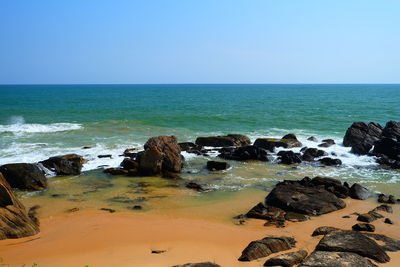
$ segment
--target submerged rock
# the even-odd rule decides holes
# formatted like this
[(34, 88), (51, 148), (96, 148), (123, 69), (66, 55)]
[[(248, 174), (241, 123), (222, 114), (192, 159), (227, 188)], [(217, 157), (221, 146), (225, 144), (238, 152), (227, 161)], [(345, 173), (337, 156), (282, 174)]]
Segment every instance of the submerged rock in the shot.
[(267, 156), (268, 154), (266, 150), (262, 148), (255, 146), (250, 146), (244, 146), (236, 148), (228, 149), (222, 149), (220, 154), (218, 156), (225, 159), (241, 161), (250, 160), (269, 161), (268, 157)]
[(227, 162), (213, 161), (208, 161), (207, 164), (207, 169), (213, 171), (221, 170), (225, 170), (229, 168), (230, 166)]
[(299, 153), (295, 153), (292, 151), (281, 151), (276, 155), (278, 155), (280, 162), (280, 163), (290, 165), (290, 164), (301, 163), (302, 161)]
[(108, 173), (112, 175), (127, 175), (128, 173), (128, 171), (124, 169), (120, 168), (108, 168), (103, 170), (104, 173)]
[(297, 264), (301, 263), (308, 253), (304, 250), (299, 250), (299, 251), (282, 254), (269, 259), (264, 263), (264, 266), (275, 266), (290, 267)]
[(339, 252), (319, 251), (315, 251), (309, 255), (298, 267), (361, 267), (359, 266), (366, 267), (378, 267), (369, 260), (355, 253), (347, 252)]
[(250, 145), (251, 143), (250, 139), (246, 136), (238, 134), (229, 134), (225, 136), (218, 136), (202, 137), (198, 137), (195, 142), (195, 144), (199, 146), (220, 147), (239, 146), (243, 146)]
[(43, 172), (36, 164), (24, 163), (14, 163), (10, 164), (7, 164), (0, 166), (0, 171), (11, 187), (20, 189), (35, 190), (41, 190), (47, 187), (47, 181), (45, 176)]
[(320, 150), (316, 148), (306, 148), (303, 153), (302, 158), (303, 160), (308, 161), (313, 161), (314, 159), (315, 158), (325, 156), (329, 155), (328, 154), (328, 153), (322, 150)]
[(253, 241), (243, 250), (242, 254), (238, 260), (241, 261), (250, 261), (271, 255), (273, 253), (290, 249), (294, 247), (296, 242), (294, 238), (290, 237), (280, 236), (282, 237), (270, 236), (259, 240)]
[(39, 233), (39, 224), (37, 219), (35, 216), (35, 208), (31, 209), (31, 213), (28, 213), (22, 203), (17, 199), (12, 190), (10, 186), (0, 172), (0, 239), (14, 238), (18, 238), (35, 235), (35, 234)]
[(39, 163), (41, 163), (47, 168), (55, 172), (59, 175), (79, 175), (83, 166), (83, 164), (87, 162), (82, 156), (75, 154), (68, 154), (66, 155), (51, 157), (48, 159)]

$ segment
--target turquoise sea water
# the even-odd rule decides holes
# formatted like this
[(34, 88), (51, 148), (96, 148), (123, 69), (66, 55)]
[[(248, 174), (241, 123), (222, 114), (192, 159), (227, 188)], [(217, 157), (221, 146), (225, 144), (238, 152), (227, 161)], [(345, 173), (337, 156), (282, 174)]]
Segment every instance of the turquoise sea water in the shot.
[[(357, 157), (348, 153), (348, 149), (339, 146), (347, 128), (355, 121), (375, 121), (383, 124), (389, 120), (400, 121), (400, 85), (0, 85), (0, 164), (12, 162), (35, 162), (54, 155), (75, 152), (83, 155), (90, 160), (85, 166), (85, 170), (95, 169), (100, 165), (117, 166), (121, 159), (118, 155), (127, 147), (141, 146), (150, 136), (165, 135), (176, 135), (180, 141), (194, 141), (197, 136), (233, 133), (241, 133), (250, 136), (253, 141), (257, 137), (280, 137), (288, 133), (295, 133), (305, 145), (313, 146), (305, 141), (308, 136), (313, 135), (319, 138), (333, 138), (339, 144), (327, 150), (343, 160), (344, 166), (337, 171), (322, 169), (312, 170), (313, 174), (323, 174), (356, 177), (360, 179), (397, 183), (400, 179), (398, 172), (377, 170), (373, 159), (364, 157)], [(195, 174), (205, 159), (197, 159), (191, 155), (185, 155), (189, 160), (188, 170)], [(97, 159), (98, 154), (112, 154), (114, 159)], [(82, 146), (91, 146), (91, 149), (82, 150)], [(236, 174), (244, 178), (246, 174)], [(260, 177), (265, 178), (261, 172)]]

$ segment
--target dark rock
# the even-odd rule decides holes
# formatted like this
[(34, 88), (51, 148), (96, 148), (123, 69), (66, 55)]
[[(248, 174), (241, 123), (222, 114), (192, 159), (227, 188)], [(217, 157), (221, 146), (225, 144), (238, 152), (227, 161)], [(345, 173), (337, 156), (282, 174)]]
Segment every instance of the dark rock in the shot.
[(139, 163), (134, 160), (130, 158), (125, 158), (120, 164), (121, 167), (126, 170), (137, 169), (139, 168)]
[(221, 152), (218, 156), (225, 159), (242, 161), (249, 160), (269, 161), (269, 160), (267, 156), (268, 155), (267, 150), (264, 149), (256, 146), (243, 146), (238, 148), (230, 149), (225, 149), (221, 150)]
[(226, 162), (212, 161), (208, 161), (207, 164), (207, 169), (212, 171), (221, 170), (225, 170), (229, 168), (231, 166)]
[(379, 206), (372, 210), (375, 211), (383, 211), (389, 213), (393, 213), (393, 210), (391, 206), (384, 204), (383, 204)]
[(108, 173), (112, 175), (127, 175), (128, 173), (128, 171), (120, 168), (108, 168), (103, 170), (104, 173)]
[(281, 237), (270, 236), (259, 240), (253, 241), (243, 250), (242, 254), (238, 260), (241, 261), (251, 261), (260, 258), (265, 257), (277, 252), (281, 251), (288, 250), (294, 247), (296, 242), (294, 238), (281, 236)]
[(343, 162), (339, 159), (334, 159), (327, 157), (320, 159), (319, 162), (324, 165), (329, 166), (340, 166), (342, 163)]
[(384, 223), (389, 224), (393, 224), (392, 220), (388, 218), (385, 218)]
[(307, 185), (303, 185), (295, 181), (283, 181), (285, 182), (278, 183), (274, 189), (270, 192), (266, 198), (266, 204), (280, 208), (286, 211), (291, 211), (308, 215), (319, 215), (331, 212), (346, 207), (345, 203), (341, 199), (337, 198), (334, 194), (325, 190), (325, 189)]
[(279, 156), (280, 162), (280, 163), (290, 165), (290, 164), (301, 163), (302, 161), (300, 157), (300, 154), (296, 153), (295, 153), (292, 151), (280, 151), (277, 155)]
[(324, 143), (333, 144), (331, 145), (335, 144), (335, 141), (333, 139), (325, 139), (321, 141)]
[(317, 157), (327, 156), (328, 154), (328, 153), (322, 150), (320, 150), (316, 148), (308, 148), (306, 149), (305, 149), (303, 154), (302, 159), (306, 161), (312, 161)]
[(306, 139), (309, 141), (318, 142), (318, 139), (316, 137), (312, 136)]
[(355, 253), (361, 256), (370, 258), (381, 263), (389, 262), (390, 258), (382, 248), (373, 240), (362, 234), (355, 231), (334, 231), (328, 234), (327, 234), (321, 239), (316, 248), (316, 250), (321, 251), (346, 252), (350, 252)]
[(142, 210), (143, 208), (143, 207), (139, 205), (136, 205), (131, 208), (134, 210)]
[(285, 213), (285, 218), (287, 221), (296, 222), (300, 222), (305, 221), (310, 219), (310, 217), (306, 215), (294, 212), (289, 211)]
[(303, 146), (302, 145), (302, 144), (297, 138), (294, 134), (288, 134), (284, 136), (283, 136), (281, 140), (281, 142), (284, 142), (288, 144), (288, 148), (299, 147)]
[(24, 189), (31, 190), (41, 190), (47, 187), (47, 181), (45, 176), (43, 172), (36, 164), (22, 163), (14, 163), (10, 164), (7, 164), (0, 166), (0, 171), (4, 176), (4, 177), (12, 188)]
[(157, 137), (153, 137), (148, 140), (144, 146), (145, 151), (138, 156), (138, 161), (140, 165), (139, 170), (142, 175), (150, 176), (159, 174), (163, 171), (173, 172), (178, 173), (181, 171), (183, 163), (180, 153), (181, 152), (180, 148), (177, 143), (177, 140), (175, 136), (159, 136)]
[(286, 212), (281, 209), (274, 207), (267, 207), (263, 205), (265, 204), (259, 203), (246, 213), (246, 217), (249, 218), (261, 219), (266, 220), (271, 224), (275, 224), (275, 226), (279, 227), (283, 227), (285, 222), (285, 213)]
[(317, 176), (312, 179), (309, 183), (311, 185), (317, 186), (321, 186), (326, 190), (330, 192), (335, 194), (336, 196), (340, 198), (344, 198), (348, 197), (349, 193), (349, 189), (346, 186), (342, 185), (341, 181), (331, 178), (327, 177), (323, 177)]
[(181, 265), (177, 265), (171, 267), (221, 267), (221, 266), (215, 263), (209, 262), (203, 262), (199, 263), (188, 263)]
[(348, 215), (344, 215), (346, 216), (342, 216), (342, 218), (352, 218)]
[(351, 198), (356, 199), (364, 200), (370, 197), (371, 195), (371, 194), (368, 189), (356, 183), (354, 184), (353, 184), (349, 191), (349, 195)]
[(362, 267), (378, 267), (374, 264), (369, 260), (357, 254), (349, 252), (337, 252), (319, 251), (315, 251), (309, 255), (298, 267)]
[(203, 186), (197, 183), (193, 182), (190, 182), (186, 184), (186, 188), (192, 189), (200, 192), (206, 191), (205, 187), (204, 189)]
[(39, 222), (36, 217), (36, 209), (39, 207), (32, 207), (28, 213), (23, 204), (17, 199), (12, 190), (10, 186), (0, 172), (0, 240), (10, 238), (20, 238), (34, 235), (39, 232)]
[(343, 140), (343, 145), (347, 147), (352, 147), (355, 145), (363, 143), (364, 144), (374, 145), (374, 143), (380, 139), (382, 133), (383, 127), (377, 123), (371, 122), (367, 124), (363, 122), (354, 122), (347, 130)]
[(352, 229), (355, 231), (359, 231), (374, 232), (375, 230), (375, 226), (371, 224), (365, 223), (358, 223), (354, 225), (353, 224)]
[(131, 158), (136, 158), (136, 157), (138, 153), (137, 150), (138, 152), (138, 148), (128, 148), (123, 152), (123, 156)]
[(111, 213), (114, 213), (116, 210), (108, 208), (100, 208), (100, 210), (105, 211), (107, 211)]
[(372, 144), (364, 143), (358, 143), (360, 144), (355, 144), (352, 146), (351, 153), (362, 155), (364, 155), (368, 154), (370, 150), (371, 150), (373, 146)]
[(269, 259), (264, 263), (264, 266), (275, 266), (290, 267), (297, 264), (301, 263), (308, 253), (304, 250), (299, 250), (299, 251), (282, 254)]
[(202, 147), (195, 144), (196, 143), (188, 142), (180, 142), (179, 144), (178, 142), (179, 148), (180, 146), (181, 151), (187, 151), (196, 150), (200, 150), (201, 148)]
[(320, 144), (319, 143), (318, 147), (322, 147), (327, 148), (335, 144), (333, 141), (333, 143), (331, 142), (324, 142)]
[(344, 231), (338, 228), (327, 226), (321, 226), (314, 230), (314, 233), (313, 231), (312, 236), (326, 235), (332, 232), (337, 231)]
[(112, 155), (110, 154), (106, 154), (102, 155), (98, 155), (98, 158), (112, 158)]
[(378, 155), (380, 154), (385, 155), (391, 159), (397, 160), (400, 158), (398, 158), (400, 154), (400, 141), (390, 138), (383, 138), (376, 142), (374, 146), (373, 153)]
[(243, 146), (250, 145), (251, 143), (250, 139), (246, 136), (237, 134), (229, 134), (226, 136), (220, 136), (202, 137), (198, 137), (195, 142), (198, 146), (220, 147), (235, 146)]
[(254, 146), (262, 148), (267, 150), (271, 152), (274, 152), (276, 147), (280, 147), (287, 148), (289, 147), (288, 143), (287, 143), (275, 138), (259, 138), (255, 140), (254, 145)]
[(382, 136), (390, 138), (397, 139), (397, 141), (400, 141), (400, 122), (390, 121), (386, 123), (385, 127), (382, 132)]
[(82, 149), (91, 149), (93, 147), (89, 146), (83, 146)]
[(78, 207), (74, 207), (74, 208), (67, 209), (66, 211), (67, 213), (71, 213), (76, 212), (80, 210)]
[(396, 198), (392, 195), (386, 196), (388, 195), (383, 194), (379, 194), (378, 197), (378, 202), (380, 203), (395, 204), (396, 202)]
[(364, 233), (364, 235), (375, 240), (379, 241), (384, 244), (382, 245), (380, 245), (382, 249), (386, 251), (395, 252), (400, 250), (400, 241), (386, 236), (381, 234), (368, 233)]
[(82, 156), (75, 154), (69, 154), (65, 155), (52, 157), (44, 161), (40, 162), (45, 167), (55, 172), (59, 175), (77, 175), (81, 173), (81, 170), (83, 166), (83, 164), (87, 162)]
[(166, 252), (166, 250), (151, 250), (151, 253), (154, 254), (161, 254)]
[(357, 218), (357, 220), (362, 222), (366, 222), (368, 223), (376, 220), (380, 218), (383, 218), (383, 216), (378, 213), (374, 212), (375, 211), (370, 211), (370, 212), (362, 214), (360, 214)]

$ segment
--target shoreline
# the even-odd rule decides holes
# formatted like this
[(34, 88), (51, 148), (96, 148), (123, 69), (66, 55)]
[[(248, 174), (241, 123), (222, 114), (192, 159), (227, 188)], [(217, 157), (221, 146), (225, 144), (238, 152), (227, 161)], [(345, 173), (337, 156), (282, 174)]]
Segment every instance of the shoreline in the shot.
[[(266, 227), (263, 220), (250, 219), (243, 225), (236, 225), (232, 222), (217, 221), (207, 218), (208, 211), (223, 203), (198, 208), (195, 212), (203, 212), (206, 218), (192, 217), (182, 218), (171, 213), (167, 214), (136, 213), (120, 212), (112, 213), (90, 210), (84, 210), (72, 213), (39, 218), (41, 222), (41, 232), (37, 235), (19, 239), (9, 239), (0, 241), (0, 253), (4, 264), (15, 266), (38, 264), (38, 266), (170, 266), (183, 263), (208, 261), (215, 262), (223, 266), (261, 266), (267, 258), (263, 258), (250, 262), (240, 262), (236, 260), (249, 242), (271, 235), (294, 236), (297, 241), (296, 248), (288, 251), (304, 249), (311, 253), (321, 237), (311, 237), (311, 233), (319, 226), (332, 226), (344, 229), (350, 229), (351, 225), (356, 223), (356, 215), (348, 219), (341, 217), (356, 212), (366, 212), (379, 205), (372, 198), (364, 201), (345, 198), (346, 208), (316, 217), (308, 221), (295, 223), (289, 222), (285, 228)], [(400, 215), (400, 207), (393, 205), (394, 213), (388, 216), (394, 221), (395, 225), (388, 225), (380, 221), (376, 222), (376, 233), (385, 234), (393, 238), (400, 239)], [(400, 255), (388, 252), (392, 260), (382, 266), (398, 266), (400, 262)], [(167, 250), (164, 254), (152, 254), (150, 250)], [(238, 213), (243, 212), (240, 206)], [(227, 199), (225, 204), (232, 202)]]

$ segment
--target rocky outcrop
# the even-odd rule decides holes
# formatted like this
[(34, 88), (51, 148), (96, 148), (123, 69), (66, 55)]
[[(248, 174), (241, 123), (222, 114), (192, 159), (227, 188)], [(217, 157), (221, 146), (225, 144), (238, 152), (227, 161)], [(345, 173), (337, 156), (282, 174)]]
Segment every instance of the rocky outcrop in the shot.
[(83, 164), (87, 162), (86, 161), (82, 156), (75, 154), (68, 154), (66, 155), (51, 157), (49, 159), (39, 162), (45, 167), (57, 173), (57, 175), (79, 175), (83, 166)]
[(373, 122), (367, 124), (363, 122), (354, 122), (347, 130), (343, 140), (343, 145), (347, 147), (352, 147), (358, 144), (367, 144), (372, 146), (375, 142), (379, 140), (382, 133), (383, 128), (380, 124)]
[(300, 251), (286, 253), (276, 256), (267, 260), (264, 264), (264, 266), (275, 266), (290, 267), (297, 264), (301, 263), (308, 253), (304, 250), (298, 250)]
[(347, 252), (339, 252), (319, 251), (315, 251), (309, 255), (298, 267), (334, 267), (332, 266), (339, 267), (361, 267), (359, 266), (368, 267), (378, 267), (369, 260), (355, 253)]
[(268, 155), (267, 150), (264, 149), (256, 146), (250, 146), (245, 146), (234, 148), (227, 148), (221, 149), (220, 153), (218, 156), (225, 159), (241, 161), (250, 160), (269, 161), (268, 157), (266, 156)]
[(322, 187), (313, 185), (308, 179), (304, 179), (301, 181), (285, 181), (277, 184), (275, 188), (268, 194), (265, 201), (266, 205), (280, 208), (286, 211), (291, 211), (308, 215), (319, 215), (331, 212), (346, 207), (345, 203), (334, 194), (326, 190)]
[(265, 257), (277, 252), (281, 251), (288, 250), (294, 247), (296, 242), (294, 238), (290, 237), (280, 236), (282, 237), (270, 236), (259, 240), (253, 241), (243, 250), (242, 254), (238, 260), (241, 261), (251, 261), (260, 258)]
[(32, 212), (30, 216), (22, 204), (15, 196), (10, 186), (0, 172), (0, 239), (15, 238), (19, 238), (34, 235), (39, 232), (39, 228), (37, 218), (34, 217)]
[(47, 181), (43, 171), (35, 164), (25, 163), (13, 163), (11, 164), (7, 164), (0, 166), (0, 171), (11, 187), (20, 189), (35, 190), (41, 190), (47, 187)]
[(400, 122), (390, 121), (386, 123), (385, 127), (382, 132), (382, 136), (389, 138), (396, 139), (394, 140), (400, 141)]
[(246, 136), (238, 134), (229, 134), (225, 136), (218, 136), (202, 137), (198, 137), (195, 142), (195, 144), (199, 146), (220, 147), (239, 146), (243, 146), (250, 145), (251, 143), (250, 139)]
[(400, 142), (395, 140), (395, 139), (385, 137), (375, 143), (374, 150), (373, 148), (373, 153), (377, 155), (384, 155), (388, 157), (390, 159), (396, 160), (400, 160)]
[(208, 161), (207, 164), (207, 169), (213, 171), (221, 170), (225, 170), (229, 168), (230, 166), (227, 162), (213, 161)]

